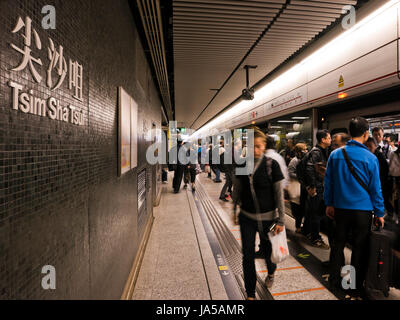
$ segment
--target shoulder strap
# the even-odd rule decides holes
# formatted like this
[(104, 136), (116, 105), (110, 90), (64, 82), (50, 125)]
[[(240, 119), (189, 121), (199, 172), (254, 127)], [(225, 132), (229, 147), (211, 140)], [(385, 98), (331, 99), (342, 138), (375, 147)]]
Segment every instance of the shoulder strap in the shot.
[(345, 147), (342, 147), (341, 149), (345, 160), (348, 167), (351, 173), (356, 180), (362, 187), (364, 190), (368, 192), (368, 188), (367, 186), (357, 174), (355, 171), (354, 167), (351, 162), (345, 149)]
[(266, 165), (267, 175), (270, 182), (272, 183), (273, 179), (272, 178), (272, 158), (268, 157), (266, 157)]

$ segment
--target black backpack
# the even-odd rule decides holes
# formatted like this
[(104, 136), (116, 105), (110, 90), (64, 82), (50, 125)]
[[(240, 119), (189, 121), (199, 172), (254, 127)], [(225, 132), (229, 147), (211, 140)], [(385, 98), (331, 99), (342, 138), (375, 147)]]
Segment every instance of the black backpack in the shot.
[(296, 174), (297, 178), (301, 185), (306, 186), (307, 184), (308, 179), (307, 178), (307, 163), (309, 160), (313, 151), (317, 149), (317, 148), (314, 147), (314, 148), (309, 151), (309, 152), (305, 154), (298, 164), (296, 168)]

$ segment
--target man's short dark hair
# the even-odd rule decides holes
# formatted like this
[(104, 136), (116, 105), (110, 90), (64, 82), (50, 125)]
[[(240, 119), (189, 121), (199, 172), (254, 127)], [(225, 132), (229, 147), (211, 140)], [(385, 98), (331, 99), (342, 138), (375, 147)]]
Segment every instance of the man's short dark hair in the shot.
[(365, 118), (361, 117), (356, 117), (351, 120), (349, 126), (349, 130), (351, 137), (353, 137), (357, 138), (362, 136), (365, 132), (369, 130), (369, 124), (367, 120)]
[(345, 144), (346, 143), (351, 140), (350, 134), (349, 136), (347, 133), (340, 132), (335, 134), (334, 134), (332, 138), (332, 140), (334, 140), (338, 137), (340, 137), (340, 142)]
[(381, 127), (374, 127), (372, 131), (372, 133), (380, 131), (384, 132), (384, 129)]
[(316, 136), (318, 143), (321, 143), (323, 138), (324, 139), (327, 138), (328, 134), (330, 134), (328, 130), (324, 129), (322, 130), (318, 130), (316, 134)]
[(371, 143), (376, 146), (376, 143), (374, 138), (373, 137), (369, 137), (365, 144), (367, 144)]
[(388, 136), (391, 142), (395, 142), (396, 138), (394, 134), (388, 134)]
[(275, 141), (273, 137), (268, 135), (267, 138), (266, 149), (275, 149)]

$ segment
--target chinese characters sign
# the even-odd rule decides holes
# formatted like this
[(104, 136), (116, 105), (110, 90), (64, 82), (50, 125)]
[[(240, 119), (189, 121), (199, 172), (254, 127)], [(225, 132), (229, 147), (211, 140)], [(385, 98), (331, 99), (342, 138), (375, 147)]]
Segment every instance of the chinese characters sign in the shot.
[[(32, 25), (32, 21), (30, 17), (26, 17), (24, 21), (20, 16), (12, 32), (12, 33), (23, 38), (23, 47), (21, 48), (12, 43), (10, 45), (13, 50), (20, 56), (20, 64), (11, 70), (17, 72), (28, 69), (35, 82), (40, 83), (44, 82), (51, 92), (60, 88), (66, 78), (68, 79), (68, 89), (72, 90), (73, 98), (83, 102), (83, 66), (76, 61), (69, 60), (68, 65), (64, 53), (64, 48), (60, 45), (56, 46), (52, 39), (48, 37), (47, 57), (47, 61), (42, 61), (38, 56), (38, 51), (42, 50), (42, 42), (37, 32)], [(84, 122), (83, 112), (75, 106), (62, 107), (59, 100), (51, 97), (45, 100), (35, 96), (33, 90), (29, 90), (23, 93), (24, 87), (16, 82), (10, 81), (7, 83), (12, 89), (13, 109), (49, 118), (53, 120), (63, 121), (83, 126)], [(41, 72), (42, 67), (47, 67), (45, 81), (43, 78)]]

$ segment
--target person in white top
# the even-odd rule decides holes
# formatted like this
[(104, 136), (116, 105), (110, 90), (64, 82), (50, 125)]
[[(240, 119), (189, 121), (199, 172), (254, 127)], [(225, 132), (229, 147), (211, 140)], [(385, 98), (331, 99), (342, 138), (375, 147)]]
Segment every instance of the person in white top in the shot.
[[(389, 150), (390, 154), (398, 149), (395, 145), (395, 136), (392, 134), (388, 134), (386, 138), (386, 140), (389, 146)], [(388, 156), (390, 159), (390, 155)]]
[(384, 136), (384, 132), (382, 127), (375, 127), (374, 129), (373, 127), (372, 134), (374, 139), (377, 146), (377, 150), (379, 150), (384, 156), (387, 161), (389, 161), (390, 154), (391, 152), (389, 149), (389, 145), (387, 144), (385, 144)]
[(392, 196), (394, 200), (394, 214), (392, 218), (395, 222), (398, 222), (400, 211), (400, 207), (399, 209), (400, 203), (400, 148), (397, 149), (397, 150), (391, 153), (389, 161), (389, 175), (392, 181), (392, 188), (393, 186)]

